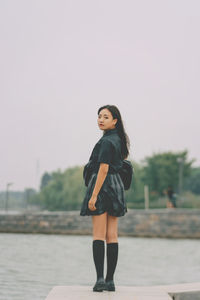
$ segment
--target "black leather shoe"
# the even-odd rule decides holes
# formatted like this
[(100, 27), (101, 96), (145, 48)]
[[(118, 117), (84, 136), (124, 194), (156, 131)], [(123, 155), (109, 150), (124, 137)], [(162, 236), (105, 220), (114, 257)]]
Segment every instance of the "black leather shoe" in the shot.
[(109, 291), (115, 291), (115, 285), (113, 280), (108, 280), (110, 281), (106, 281), (106, 290)]
[(100, 277), (96, 282), (93, 288), (93, 291), (99, 292), (103, 292), (101, 291), (106, 290), (106, 285), (105, 281), (103, 277)]

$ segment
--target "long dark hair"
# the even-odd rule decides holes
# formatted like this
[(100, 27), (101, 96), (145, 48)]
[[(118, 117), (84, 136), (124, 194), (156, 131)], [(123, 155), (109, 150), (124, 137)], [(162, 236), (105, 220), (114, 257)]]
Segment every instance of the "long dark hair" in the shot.
[(104, 105), (98, 109), (98, 116), (102, 109), (108, 109), (112, 115), (113, 119), (117, 119), (117, 123), (116, 123), (115, 127), (117, 130), (118, 134), (121, 139), (122, 143), (122, 155), (123, 159), (125, 159), (127, 158), (129, 154), (130, 144), (130, 140), (128, 136), (125, 131), (123, 123), (119, 109), (114, 105)]

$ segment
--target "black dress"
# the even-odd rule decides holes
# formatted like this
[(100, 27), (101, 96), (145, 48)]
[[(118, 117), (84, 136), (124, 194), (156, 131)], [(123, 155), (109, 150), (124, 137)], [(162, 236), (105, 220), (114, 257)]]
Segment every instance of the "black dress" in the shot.
[[(92, 160), (92, 166), (93, 172), (90, 178), (83, 202), (82, 203), (80, 213), (81, 216), (98, 215), (103, 214), (106, 210), (109, 215), (119, 217), (124, 216), (127, 211), (127, 207), (126, 202), (124, 195), (124, 186), (120, 176), (118, 172), (122, 166), (123, 160), (121, 153), (121, 140), (119, 136), (116, 128), (107, 130), (94, 147), (91, 155), (89, 160)], [(91, 197), (96, 181), (100, 163), (105, 163), (109, 164), (109, 167), (107, 175), (100, 190), (95, 205), (97, 210), (91, 211), (88, 207), (88, 203)]]

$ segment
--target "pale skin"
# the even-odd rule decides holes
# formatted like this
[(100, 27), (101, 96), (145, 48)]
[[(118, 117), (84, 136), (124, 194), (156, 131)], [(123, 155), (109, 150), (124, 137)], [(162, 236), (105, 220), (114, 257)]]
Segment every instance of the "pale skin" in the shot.
[[(118, 242), (118, 236), (117, 232), (118, 228), (118, 217), (108, 215), (108, 213), (106, 212), (100, 215), (92, 215), (93, 231), (93, 240), (106, 240), (106, 243), (111, 243)], [(106, 177), (109, 169), (109, 164), (101, 163), (99, 168), (95, 185), (93, 191), (92, 195), (88, 203), (88, 208), (92, 211), (96, 210), (95, 202), (96, 203), (98, 195)], [(113, 119), (111, 112), (107, 109), (102, 109), (99, 114), (97, 122), (100, 129), (105, 131), (110, 129), (114, 129), (118, 119)]]

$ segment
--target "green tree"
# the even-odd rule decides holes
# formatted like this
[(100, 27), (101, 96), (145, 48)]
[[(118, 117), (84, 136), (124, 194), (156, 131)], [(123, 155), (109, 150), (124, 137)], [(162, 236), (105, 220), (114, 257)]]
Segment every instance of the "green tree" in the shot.
[(183, 179), (189, 176), (191, 172), (191, 166), (194, 160), (188, 161), (187, 160), (188, 151), (186, 150), (182, 152), (171, 153), (173, 152), (167, 152), (154, 154), (150, 157), (146, 157), (142, 162), (144, 163), (144, 171), (142, 180), (145, 184), (149, 185), (149, 190), (155, 193), (155, 192), (159, 195), (163, 195), (163, 191), (168, 185), (172, 185), (176, 190), (179, 180), (179, 165), (178, 158), (183, 158)]
[(42, 177), (41, 179), (40, 190), (41, 190), (46, 186), (47, 186), (49, 182), (52, 178), (52, 174), (51, 176), (48, 172), (45, 172)]
[(186, 178), (184, 186), (185, 186), (185, 190), (191, 191), (195, 194), (200, 194), (200, 167), (194, 167), (196, 168), (192, 168), (191, 173), (191, 175), (187, 178)]
[(55, 210), (69, 210), (78, 209), (83, 198), (84, 192), (84, 186), (83, 182), (82, 173), (83, 167), (75, 166), (77, 167), (69, 168), (63, 172), (59, 170), (51, 174), (51, 179), (48, 184), (44, 186), (40, 192), (38, 197), (38, 201), (43, 209), (47, 209), (52, 211)]

